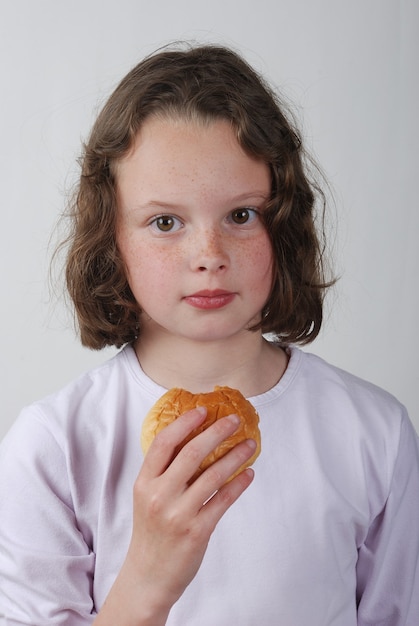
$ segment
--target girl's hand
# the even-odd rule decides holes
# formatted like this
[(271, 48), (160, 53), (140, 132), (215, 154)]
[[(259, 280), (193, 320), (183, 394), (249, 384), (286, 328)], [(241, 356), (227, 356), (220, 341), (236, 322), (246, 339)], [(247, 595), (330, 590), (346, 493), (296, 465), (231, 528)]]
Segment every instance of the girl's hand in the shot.
[[(134, 487), (134, 514), (132, 539), (124, 565), (98, 619), (94, 624), (110, 624), (114, 614), (119, 625), (164, 624), (171, 608), (197, 573), (212, 533), (218, 521), (249, 485), (253, 478), (253, 471), (249, 468), (226, 484), (226, 480), (254, 453), (255, 443), (250, 440), (239, 444), (210, 467), (190, 485), (189, 482), (204, 458), (238, 428), (238, 418), (233, 415), (218, 420), (184, 446), (173, 459), (175, 449), (188, 435), (205, 420), (206, 410), (199, 408), (185, 413), (158, 434), (150, 447)], [(108, 622), (108, 612), (113, 606), (115, 613), (110, 613)], [(106, 622), (101, 618), (106, 613)]]

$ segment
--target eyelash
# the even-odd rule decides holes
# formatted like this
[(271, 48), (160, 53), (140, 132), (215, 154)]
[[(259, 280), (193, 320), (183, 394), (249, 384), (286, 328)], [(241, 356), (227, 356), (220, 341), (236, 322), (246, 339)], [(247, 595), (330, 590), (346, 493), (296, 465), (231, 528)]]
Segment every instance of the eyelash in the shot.
[[(174, 231), (174, 225), (178, 224), (177, 230), (183, 226), (181, 219), (171, 214), (161, 214), (152, 219), (149, 224), (152, 228), (161, 233), (168, 233)], [(258, 210), (252, 207), (243, 207), (232, 211), (228, 216), (228, 221), (236, 224), (244, 226), (259, 216)], [(246, 217), (245, 221), (235, 221), (234, 216), (239, 216)]]
[(159, 224), (163, 225), (165, 221), (166, 223), (170, 221), (173, 226), (177, 221), (181, 225), (182, 223), (180, 219), (172, 215), (168, 214), (164, 214), (157, 216), (150, 222), (150, 226), (159, 232), (172, 232), (173, 228), (172, 227), (166, 228), (160, 228)]
[(246, 213), (247, 215), (247, 219), (243, 222), (235, 222), (236, 224), (241, 225), (247, 224), (250, 221), (252, 221), (259, 216), (259, 212), (255, 208), (251, 207), (241, 207), (243, 208), (236, 209), (230, 213), (230, 218), (233, 222), (233, 215), (236, 214), (242, 214)]

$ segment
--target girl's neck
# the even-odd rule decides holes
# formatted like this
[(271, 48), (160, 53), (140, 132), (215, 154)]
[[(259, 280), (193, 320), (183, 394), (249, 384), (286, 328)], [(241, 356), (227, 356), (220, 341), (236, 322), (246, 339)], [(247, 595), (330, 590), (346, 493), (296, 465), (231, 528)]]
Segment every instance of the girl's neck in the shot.
[(282, 376), (286, 368), (288, 359), (286, 353), (278, 347), (266, 341), (259, 332), (246, 331), (246, 335), (226, 342), (199, 342), (168, 336), (160, 337), (157, 342), (154, 338), (140, 337), (134, 347), (142, 369), (154, 381), (166, 388), (177, 387), (185, 388), (194, 393), (213, 391), (214, 385), (225, 385), (238, 389), (247, 397), (261, 394), (274, 386)]

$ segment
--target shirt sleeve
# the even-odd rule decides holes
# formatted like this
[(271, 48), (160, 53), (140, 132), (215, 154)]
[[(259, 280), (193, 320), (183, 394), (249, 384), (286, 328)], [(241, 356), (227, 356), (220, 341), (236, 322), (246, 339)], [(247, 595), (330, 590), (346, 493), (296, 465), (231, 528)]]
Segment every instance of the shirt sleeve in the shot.
[(0, 625), (48, 625), (84, 626), (91, 624), (94, 618), (92, 587), (94, 564), (94, 554), (92, 548), (88, 546), (78, 527), (73, 507), (65, 453), (34, 410), (26, 409), (0, 444)]
[(419, 612), (419, 448), (417, 436), (409, 419), (404, 415), (401, 427), (398, 451), (392, 475), (389, 494), (383, 509), (373, 522), (365, 541), (359, 551), (357, 570), (358, 626), (418, 626)]

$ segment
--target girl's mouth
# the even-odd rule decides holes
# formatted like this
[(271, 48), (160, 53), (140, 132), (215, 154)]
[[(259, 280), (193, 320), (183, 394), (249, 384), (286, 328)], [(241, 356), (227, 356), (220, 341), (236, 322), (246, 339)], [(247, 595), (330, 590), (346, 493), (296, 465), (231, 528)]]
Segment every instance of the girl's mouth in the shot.
[(229, 304), (234, 299), (236, 294), (232, 292), (221, 290), (203, 290), (185, 297), (184, 300), (192, 306), (199, 309), (208, 310), (221, 308)]

